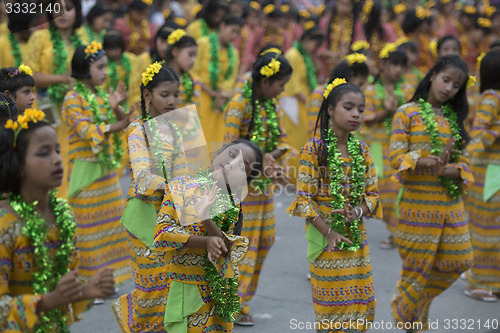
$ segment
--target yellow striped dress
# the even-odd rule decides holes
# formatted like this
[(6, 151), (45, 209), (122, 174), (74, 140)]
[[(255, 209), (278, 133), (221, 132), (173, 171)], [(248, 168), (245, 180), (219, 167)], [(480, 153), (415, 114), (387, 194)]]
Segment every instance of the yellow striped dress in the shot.
[[(371, 322), (374, 320), (376, 303), (369, 250), (364, 222), (360, 222), (359, 228), (363, 238), (363, 244), (360, 249), (354, 252), (336, 249), (332, 251), (328, 251), (326, 239), (321, 235), (321, 242), (326, 246), (320, 254), (310, 258), (311, 286), (316, 322), (319, 326), (318, 332), (365, 332), (365, 325), (354, 325), (359, 320)], [(296, 199), (287, 210), (292, 215), (305, 218), (313, 218), (319, 214), (327, 223), (331, 223), (332, 198), (330, 192), (330, 179), (323, 179), (319, 174), (318, 154), (315, 146), (320, 144), (320, 139), (308, 141), (302, 150), (300, 160), (300, 170), (298, 182)], [(365, 182), (363, 197), (370, 211), (369, 217), (382, 219), (382, 210), (379, 203), (377, 186), (378, 180), (377, 175), (370, 152), (366, 144), (361, 143), (361, 152), (366, 162)], [(352, 165), (352, 158), (343, 158), (343, 172), (347, 184), (342, 184), (343, 189), (349, 191)], [(307, 234), (316, 229), (311, 223), (307, 223)], [(337, 329), (343, 326), (349, 329)]]
[(317, 86), (315, 90), (309, 95), (306, 107), (307, 107), (307, 112), (308, 140), (313, 139), (314, 135), (315, 128), (319, 112), (322, 103), (325, 97), (323, 96), (325, 88), (324, 86)]
[[(394, 237), (403, 263), (401, 275), (391, 302), (392, 312), (395, 322), (408, 323), (422, 323), (424, 329), (427, 328), (429, 310), (432, 300), (449, 287), (465, 271), (470, 267), (472, 260), (472, 250), (467, 219), (461, 196), (456, 201), (450, 198), (433, 170), (423, 169), (415, 169), (418, 159), (430, 156), (432, 145), (418, 105), (412, 102), (400, 107), (393, 118), (390, 147), (391, 166), (396, 170), (396, 176), (403, 185), (403, 194), (399, 206), (399, 223)], [(457, 168), (465, 186), (474, 181), (468, 165), (468, 159), (462, 154), (452, 166)], [(444, 147), (453, 136), (447, 119), (437, 114), (435, 117), (439, 131), (438, 136)]]
[[(0, 257), (0, 332), (15, 333), (32, 332), (41, 314), (37, 313), (37, 304), (42, 299), (42, 295), (34, 295), (33, 290), (34, 259), (32, 242), (23, 234), (22, 230), (24, 223), (6, 201), (0, 204)], [(81, 301), (62, 308), (69, 324), (79, 320), (81, 313), (91, 307), (90, 301)], [(53, 224), (48, 227), (46, 247), (50, 256), (54, 256), (57, 250), (62, 244), (59, 238), (59, 229)], [(76, 248), (69, 266), (70, 270), (77, 270), (80, 258)], [(56, 332), (53, 330), (47, 333)]]
[[(216, 315), (214, 305), (206, 279), (204, 265), (207, 259), (207, 249), (189, 248), (185, 246), (191, 235), (208, 236), (201, 222), (187, 223), (185, 222), (196, 220), (196, 213), (190, 195), (200, 196), (200, 184), (190, 176), (174, 178), (165, 191), (164, 198), (160, 209), (154, 234), (155, 238), (152, 247), (156, 256), (165, 263), (167, 306), (164, 310), (167, 323), (166, 332), (202, 333), (207, 332), (232, 332), (234, 322), (225, 322)], [(230, 252), (227, 257), (220, 257), (216, 262), (212, 261), (223, 278), (238, 277), (238, 263), (244, 255), (248, 247), (248, 241), (245, 237), (232, 235), (234, 224), (225, 235), (230, 242)], [(172, 297), (173, 303), (169, 303), (168, 297)], [(191, 298), (187, 297), (187, 293), (191, 295)], [(173, 192), (176, 198), (174, 201)], [(195, 297), (199, 302), (194, 301)]]
[(467, 281), (471, 287), (489, 290), (500, 294), (500, 191), (496, 191), (488, 200), (484, 201), (483, 194), (488, 166), (494, 167), (500, 165), (500, 142), (498, 138), (500, 134), (500, 90), (488, 90), (483, 93), (479, 104), (471, 134), (472, 140), (468, 148), (471, 156), (471, 170), (474, 177), (474, 182), (470, 188), (466, 205), (470, 220), (470, 226), (474, 258), (471, 269), (466, 273)]
[[(239, 278), (239, 290), (242, 314), (247, 314), (251, 311), (248, 303), (256, 293), (260, 275), (266, 257), (275, 240), (275, 223), (273, 190), (271, 187), (261, 193), (253, 187), (249, 185), (249, 192), (242, 204), (244, 220), (242, 231), (242, 235), (249, 239), (249, 248), (245, 256), (239, 264), (241, 274)], [(248, 138), (252, 111), (250, 102), (241, 94), (237, 94), (226, 107), (224, 114), (224, 118), (226, 126), (224, 133), (224, 143), (228, 143), (240, 138)], [(289, 149), (287, 142), (287, 135), (283, 128), (283, 117), (279, 104), (275, 100), (276, 110), (279, 121), (280, 134), (277, 145), (274, 149)], [(264, 136), (269, 137), (270, 131), (266, 122), (268, 115), (262, 106), (256, 113), (255, 117), (260, 117), (265, 128)]]
[[(136, 237), (131, 230), (128, 234), (132, 271), (136, 288), (131, 292), (122, 296), (113, 303), (113, 310), (117, 320), (123, 332), (164, 332), (163, 323), (166, 300), (166, 293), (167, 283), (165, 263), (157, 258), (150, 255), (149, 244), (145, 245), (143, 241)], [(141, 221), (142, 228), (150, 228), (152, 241), (156, 217), (162, 202), (167, 179), (154, 173), (154, 164), (151, 160), (150, 146), (146, 138), (143, 119), (131, 124), (127, 129), (128, 147), (130, 156), (131, 182), (128, 193), (127, 205), (123, 214), (122, 223), (126, 228), (132, 220)], [(187, 167), (181, 153), (176, 153), (169, 138), (160, 134), (159, 138), (162, 143), (161, 148), (165, 156), (170, 156), (165, 161), (165, 168), (169, 174), (168, 179), (184, 174)], [(132, 212), (130, 204), (131, 200), (139, 200), (152, 207), (154, 221), (147, 221), (142, 220), (148, 216), (141, 205), (142, 211), (136, 210)]]
[[(103, 149), (111, 150), (113, 137), (105, 132), (107, 125), (96, 125), (93, 121), (93, 113), (87, 101), (80, 95), (72, 90), (67, 93), (63, 105), (64, 119), (69, 129), (69, 197), (68, 201), (74, 211), (77, 225), (77, 235), (81, 258), (79, 274), (82, 279), (88, 279), (98, 270), (104, 267), (110, 267), (114, 269), (115, 282), (119, 285), (126, 282), (131, 278), (126, 231), (120, 224), (124, 206), (119, 178), (115, 170), (109, 170), (100, 163), (98, 152)], [(104, 101), (98, 96), (97, 100), (101, 107), (101, 112), (105, 114)], [(74, 181), (75, 191), (71, 191), (72, 187)], [(93, 172), (87, 172), (90, 167)]]
[[(384, 120), (369, 126), (365, 123), (361, 129), (362, 139), (368, 144), (373, 155), (377, 168), (383, 166), (383, 171), (378, 170), (379, 176), (379, 187), (380, 199), (383, 209), (383, 215), (388, 229), (392, 235), (396, 232), (398, 221), (396, 210), (396, 204), (398, 193), (400, 187), (399, 183), (391, 178), (395, 171), (391, 167), (389, 157), (389, 134)], [(365, 105), (365, 119), (372, 119), (378, 114), (384, 112), (384, 98), (380, 98), (377, 94), (377, 90), (375, 84), (370, 84), (364, 92), (366, 104)], [(405, 98), (409, 98), (407, 91), (402, 87)], [(382, 157), (379, 153), (381, 149)]]

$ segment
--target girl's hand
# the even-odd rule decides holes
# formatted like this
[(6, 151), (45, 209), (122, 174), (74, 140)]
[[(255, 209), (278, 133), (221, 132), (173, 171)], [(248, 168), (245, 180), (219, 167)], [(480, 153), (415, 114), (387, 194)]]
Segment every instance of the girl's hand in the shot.
[(85, 299), (100, 298), (106, 298), (114, 294), (115, 290), (115, 283), (112, 268), (105, 268), (100, 270), (95, 274), (90, 279), (83, 289)]
[(112, 110), (116, 110), (117, 107), (128, 98), (128, 96), (125, 85), (124, 83), (120, 81), (117, 86), (116, 90), (113, 93), (111, 87), (109, 90), (109, 103)]
[(346, 199), (345, 205), (343, 209), (336, 209), (332, 210), (332, 213), (338, 213), (344, 216), (348, 222), (352, 222), (356, 220), (357, 215), (356, 212), (350, 203), (348, 199)]
[(386, 98), (384, 102), (384, 108), (388, 115), (393, 115), (396, 111), (398, 107), (398, 102), (397, 97), (393, 94), (389, 94)]
[(43, 295), (42, 300), (38, 303), (37, 310), (39, 312), (47, 311), (56, 308), (78, 301), (82, 299), (84, 295), (82, 286), (78, 280), (78, 272), (75, 270), (73, 270), (61, 277), (56, 286), (55, 290)]
[(214, 104), (214, 108), (219, 111), (223, 111), (223, 107), (227, 100), (227, 98), (225, 98), (219, 91), (215, 97)]
[(200, 200), (192, 193), (191, 198), (194, 204), (194, 207), (197, 213), (200, 220), (203, 221), (209, 219), (209, 209), (215, 202), (217, 198), (217, 187), (214, 183), (209, 191), (206, 187)]
[(227, 255), (228, 251), (223, 239), (217, 236), (207, 236), (207, 251), (209, 256), (215, 259), (222, 255)]
[(447, 144), (445, 148), (444, 148), (440, 157), (442, 161), (445, 165), (448, 164), (452, 153), (457, 151), (454, 148), (456, 142), (456, 138), (453, 137)]
[(328, 245), (327, 250), (330, 251), (334, 251), (335, 248), (337, 244), (338, 243), (343, 241), (349, 244), (353, 244), (352, 243), (349, 239), (330, 229), (329, 228), (329, 233), (324, 237), (328, 240)]

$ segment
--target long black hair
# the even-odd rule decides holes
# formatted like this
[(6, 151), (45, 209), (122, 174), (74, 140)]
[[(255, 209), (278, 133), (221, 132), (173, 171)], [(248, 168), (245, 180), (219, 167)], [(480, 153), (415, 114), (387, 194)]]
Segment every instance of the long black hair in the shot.
[(262, 68), (270, 63), (273, 58), (280, 62), (280, 67), (278, 73), (266, 79), (271, 83), (284, 78), (292, 74), (293, 69), (287, 59), (281, 54), (270, 52), (258, 57), (254, 63), (251, 70), (252, 78), (251, 88), (252, 92), (251, 101), (252, 111), (252, 115), (246, 139), (249, 139), (254, 126), (254, 119), (256, 115), (256, 104), (255, 91), (256, 85), (260, 83), (266, 77), (261, 74), (260, 71)]
[(15, 67), (8, 67), (0, 69), (0, 92), (10, 91), (15, 97), (16, 91), (26, 86), (33, 87), (36, 85), (32, 76), (20, 71)]
[(314, 132), (314, 138), (318, 130), (320, 131), (320, 138), (319, 143), (316, 139), (314, 142), (315, 149), (318, 153), (319, 169), (323, 171), (320, 177), (327, 178), (326, 171), (325, 171), (328, 167), (328, 136), (327, 134), (330, 127), (330, 116), (328, 113), (328, 107), (331, 106), (335, 109), (336, 106), (341, 97), (346, 93), (351, 92), (359, 93), (364, 96), (360, 88), (353, 84), (349, 83), (345, 83), (337, 86), (332, 89), (327, 98), (324, 98), (319, 111)]
[(71, 66), (72, 69), (71, 76), (76, 79), (86, 79), (91, 78), (90, 71), (90, 63), (104, 56), (106, 51), (102, 50), (94, 55), (88, 56), (85, 52), (87, 45), (81, 45), (76, 48), (72, 59)]
[(481, 61), (480, 68), (480, 91), (481, 93), (488, 89), (500, 90), (500, 51), (491, 51), (485, 55)]
[(182, 49), (194, 46), (198, 46), (194, 38), (188, 35), (185, 35), (173, 44), (168, 46), (166, 56), (166, 62), (169, 63), (173, 60), (173, 54), (172, 52), (174, 48)]
[(36, 123), (29, 121), (27, 129), (21, 129), (16, 139), (13, 130), (4, 128), (5, 127), (0, 128), (0, 193), (8, 193), (19, 194), (22, 181), (21, 173), (20, 171), (25, 164), (25, 158), (31, 135), (36, 129), (46, 126), (50, 126), (50, 124), (44, 121), (40, 121)]
[[(411, 102), (418, 102), (420, 98), (427, 100), (432, 78), (445, 70), (449, 68), (456, 68), (464, 72), (466, 78), (470, 77), (469, 76), (468, 68), (465, 62), (457, 55), (445, 55), (437, 60), (435, 64), (427, 73), (418, 85), (414, 95), (410, 101)], [(448, 101), (454, 111), (457, 115), (457, 120), (459, 127), (461, 136), (465, 142), (468, 142), (470, 138), (464, 127), (464, 121), (466, 120), (468, 113), (468, 104), (466, 91), (467, 79), (466, 79), (454, 97)]]
[(334, 68), (330, 76), (328, 83), (329, 85), (335, 78), (345, 78), (349, 83), (351, 77), (355, 77), (360, 76), (367, 78), (369, 74), (369, 70), (366, 62), (361, 62), (363, 63), (356, 62), (351, 65), (350, 66), (347, 60), (344, 60)]
[(367, 41), (371, 41), (372, 36), (376, 33), (381, 41), (385, 41), (385, 32), (383, 28), (382, 21), (381, 16), (382, 18), (382, 4), (380, 0), (373, 0), (373, 6), (368, 17), (366, 22), (364, 22), (363, 28), (365, 36)]
[(160, 71), (154, 75), (153, 79), (146, 84), (145, 86), (142, 82), (140, 87), (141, 91), (141, 118), (144, 120), (148, 118), (148, 113), (146, 107), (145, 101), (143, 95), (144, 90), (148, 90), (151, 92), (155, 88), (162, 82), (170, 81), (171, 82), (175, 82), (180, 85), (180, 79), (176, 72), (170, 67), (163, 63), (160, 63), (161, 67)]

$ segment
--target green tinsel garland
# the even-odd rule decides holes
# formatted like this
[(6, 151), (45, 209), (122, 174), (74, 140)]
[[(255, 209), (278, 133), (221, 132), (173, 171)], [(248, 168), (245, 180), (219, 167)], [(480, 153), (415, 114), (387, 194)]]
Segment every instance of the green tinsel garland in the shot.
[(193, 83), (192, 79), (189, 74), (186, 72), (179, 77), (184, 91), (185, 97), (183, 104), (187, 104), (191, 103), (193, 95), (194, 95)]
[[(215, 310), (215, 314), (222, 320), (226, 322), (230, 322), (234, 321), (235, 317), (240, 311), (240, 306), (238, 292), (238, 280), (236, 277), (230, 278), (223, 278), (217, 271), (214, 265), (209, 261), (207, 256), (205, 260), (204, 270), (210, 293), (210, 299), (214, 302)], [(214, 205), (210, 206), (210, 216), (214, 216), (212, 219), (217, 226), (225, 233), (229, 232), (233, 229), (239, 218), (239, 209), (234, 203), (233, 199), (227, 195), (223, 194), (220, 188), (217, 191), (217, 199)], [(214, 181), (209, 168), (197, 172), (197, 180), (200, 185), (205, 185), (205, 188), (211, 188)]]
[[(340, 151), (337, 147), (337, 139), (330, 127), (327, 136), (328, 164), (330, 175), (330, 190), (332, 198), (331, 205), (332, 210), (337, 209), (344, 209), (345, 203), (345, 198), (342, 193), (342, 185), (345, 176), (343, 166), (344, 162)], [(361, 153), (360, 142), (355, 136), (351, 134), (347, 144), (347, 149), (352, 161), (351, 178), (351, 189), (349, 194), (350, 198), (349, 201), (354, 208), (359, 205), (361, 201), (365, 179), (366, 167), (364, 158)], [(348, 238), (353, 244), (342, 242), (337, 246), (339, 250), (345, 249), (354, 252), (358, 250), (363, 244), (363, 239), (359, 225), (361, 218), (352, 222), (346, 222), (344, 215), (335, 212), (331, 217), (332, 218), (331, 229), (340, 234)]]
[[(8, 199), (11, 206), (16, 213), (20, 216), (23, 221), (23, 233), (31, 242), (33, 246), (33, 261), (34, 265), (33, 282), (33, 293), (36, 295), (43, 295), (55, 289), (60, 278), (64, 275), (69, 272), (69, 267), (75, 248), (75, 239), (76, 225), (73, 218), (73, 214), (71, 209), (64, 199), (56, 198), (54, 192), (51, 192), (49, 202), (50, 206), (53, 210), (56, 217), (56, 224), (59, 229), (59, 239), (61, 243), (60, 247), (56, 251), (52, 258), (49, 254), (48, 247), (44, 244), (48, 242), (48, 233), (47, 222), (36, 211), (37, 201), (30, 204), (23, 201), (20, 195), (9, 194)], [(57, 326), (56, 333), (70, 333), (66, 317), (60, 309), (53, 309), (39, 314), (39, 322), (35, 327), (35, 333), (43, 333), (51, 331)]]
[[(96, 125), (102, 125), (106, 124), (105, 120), (106, 118), (108, 124), (112, 124), (116, 122), (116, 118), (109, 104), (109, 95), (98, 87), (95, 87), (97, 94), (95, 94), (84, 84), (78, 80), (75, 85), (74, 90), (86, 100), (93, 114), (93, 120)], [(118, 132), (113, 133), (113, 158), (106, 148), (105, 150), (103, 146), (99, 153), (99, 161), (109, 170), (114, 170), (120, 167), (123, 154), (122, 142), (119, 131)], [(100, 105), (96, 97), (100, 97), (103, 101), (106, 114), (105, 118), (103, 116)]]
[(99, 34), (99, 39), (97, 39), (95, 38), (95, 34), (91, 28), (87, 23), (84, 27), (85, 30), (88, 37), (88, 41), (90, 45), (91, 44), (93, 40), (94, 41), (101, 43), (103, 42), (103, 39), (105, 35), (105, 31), (101, 31)]
[[(254, 116), (254, 128), (253, 132), (250, 136), (250, 140), (258, 146), (265, 153), (273, 152), (278, 145), (278, 140), (280, 135), (279, 120), (277, 116), (275, 103), (273, 99), (267, 99), (263, 104), (266, 114), (267, 134), (266, 131), (266, 127), (263, 123), (260, 114), (261, 106), (258, 100), (255, 100), (255, 107), (256, 113)], [(269, 178), (266, 177), (262, 178), (256, 178), (251, 181), (252, 186), (260, 192), (264, 191), (272, 182)], [(251, 105), (252, 102), (252, 93), (251, 84), (248, 80), (244, 85), (243, 90), (243, 95)]]
[[(129, 56), (125, 52), (121, 54), (120, 62), (124, 70), (125, 76), (123, 81), (128, 92), (129, 90), (130, 75), (132, 67)], [(119, 79), (118, 74), (118, 62), (109, 60), (108, 62), (109, 80), (109, 85), (113, 90), (117, 88)], [(125, 110), (128, 111), (128, 104), (126, 100), (122, 104)]]
[[(435, 156), (440, 156), (442, 152), (442, 143), (438, 137), (438, 126), (433, 109), (431, 104), (420, 98), (418, 104), (422, 117), (426, 126), (426, 132), (430, 137), (431, 143), (432, 145), (431, 154)], [(456, 162), (457, 158), (461, 154), (460, 147), (462, 139), (461, 137), (456, 114), (450, 105), (442, 105), (443, 116), (448, 120), (451, 131), (456, 140), (454, 148), (456, 151), (451, 154), (450, 159), (450, 163)], [(446, 188), (448, 194), (453, 200), (457, 200), (463, 192), (463, 187), (456, 181), (444, 176), (439, 176), (439, 179), (442, 186)]]
[[(49, 28), (50, 36), (51, 40), (53, 44), (53, 52), (54, 58), (53, 62), (54, 66), (54, 74), (59, 75), (64, 75), (67, 71), (67, 67), (68, 53), (66, 49), (66, 46), (61, 36), (56, 27), (52, 26)], [(60, 83), (51, 85), (47, 90), (50, 98), (52, 102), (56, 104), (60, 104), (63, 102), (65, 95), (68, 91), (68, 85)], [(82, 44), (78, 35), (74, 32), (70, 37), (70, 41), (72, 45), (75, 49)]]
[[(219, 90), (218, 84), (220, 71), (220, 62), (219, 57), (220, 45), (217, 31), (209, 35), (210, 53), (209, 74), (210, 82), (212, 90), (217, 91)], [(229, 60), (229, 65), (227, 70), (224, 76), (224, 80), (227, 80), (232, 74), (234, 70), (235, 64), (235, 53), (233, 45), (230, 42), (227, 46), (227, 52)], [(214, 99), (212, 103), (214, 103)]]
[(201, 34), (200, 38), (208, 36), (210, 34), (210, 30), (205, 20), (204, 19), (200, 19), (200, 30)]
[[(402, 90), (402, 81), (401, 79), (395, 82), (393, 94), (397, 96), (398, 102), (398, 106), (402, 105), (406, 102), (404, 94)], [(377, 79), (375, 83), (377, 97), (381, 102), (381, 106), (384, 110), (384, 106), (385, 94), (384, 87), (381, 79)], [(386, 133), (390, 135), (391, 133), (392, 121), (393, 115), (386, 117), (385, 122), (384, 120), (384, 125), (386, 129)]]
[(15, 61), (15, 66), (13, 67), (19, 67), (22, 63), (22, 54), (20, 48), (19, 43), (15, 37), (11, 32), (9, 32), (8, 37), (11, 47), (13, 56)]
[(308, 52), (304, 49), (303, 45), (299, 42), (295, 42), (294, 44), (294, 48), (296, 48), (299, 52), (303, 58), (305, 64), (306, 70), (306, 74), (308, 85), (310, 92), (311, 92), (316, 88), (318, 84), (317, 79), (316, 67)]

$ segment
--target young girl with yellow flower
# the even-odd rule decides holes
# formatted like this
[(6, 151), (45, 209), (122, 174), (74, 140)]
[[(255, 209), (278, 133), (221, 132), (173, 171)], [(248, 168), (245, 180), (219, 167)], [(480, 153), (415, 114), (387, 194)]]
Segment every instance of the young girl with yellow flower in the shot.
[(38, 110), (26, 109), (24, 113), (10, 119), (0, 130), (0, 193), (7, 193), (7, 199), (0, 202), (0, 231), (2, 238), (0, 245), (0, 302), (0, 331), (17, 333), (26, 332), (47, 333), (68, 332), (71, 323), (78, 320), (81, 313), (90, 307), (89, 299), (107, 297), (114, 293), (113, 271), (109, 268), (94, 271), (85, 284), (80, 280), (77, 272), (80, 260), (80, 253), (76, 245), (77, 241), (76, 225), (73, 214), (66, 201), (55, 197), (54, 189), (61, 185), (64, 172), (56, 132), (44, 119), (44, 113)]
[(14, 67), (0, 69), (0, 92), (4, 93), (12, 99), (16, 104), (17, 109), (22, 113), (25, 109), (32, 108), (35, 101), (34, 92), (33, 94), (34, 86), (33, 73), (29, 66), (22, 64), (17, 68), (12, 68)]
[(26, 48), (27, 42), (31, 34), (31, 27), (36, 15), (33, 13), (23, 13), (21, 10), (18, 14), (13, 11), (9, 15), (8, 30), (4, 33), (0, 33), (0, 68), (9, 67), (17, 67), (26, 61)]
[(469, 162), (462, 150), (469, 138), (463, 126), (468, 110), (466, 91), (468, 76), (467, 65), (457, 56), (449, 55), (441, 57), (426, 75), (419, 85), (411, 101), (399, 108), (393, 117), (390, 140), (390, 155), (391, 165), (395, 171), (395, 178), (399, 180), (402, 186), (398, 202), (399, 222), (394, 237), (400, 255), (403, 261), (402, 270), (391, 304), (393, 317), (397, 323), (415, 323), (423, 329), (427, 329), (429, 312), (432, 301), (455, 282), (459, 275), (470, 267), (472, 259), (472, 249), (467, 218), (462, 197), (473, 178), (469, 168)]
[(229, 13), (229, 9), (228, 2), (223, 0), (210, 0), (206, 2), (197, 15), (197, 19), (189, 24), (186, 30), (187, 34), (193, 37), (197, 41), (202, 38), (208, 37), (208, 35), (217, 31), (222, 21)]
[(363, 332), (367, 329), (365, 323), (374, 321), (376, 302), (367, 240), (363, 217), (382, 218), (382, 210), (378, 201), (377, 174), (368, 146), (356, 138), (353, 133), (362, 125), (364, 116), (364, 96), (358, 87), (341, 79), (335, 79), (325, 90), (315, 129), (316, 136), (302, 148), (296, 198), (287, 211), (294, 216), (306, 218), (306, 238), (308, 242), (307, 257), (310, 263), (311, 287), (318, 332), (347, 331)]
[(281, 53), (271, 52), (279, 50), (273, 48), (259, 56), (253, 66), (251, 80), (246, 81), (242, 93), (237, 93), (228, 104), (224, 112), (225, 129), (224, 134), (224, 142), (228, 143), (238, 139), (247, 139), (258, 145), (264, 154), (264, 174), (252, 181), (249, 187), (247, 198), (242, 202), (242, 208), (245, 220), (241, 235), (249, 239), (249, 249), (239, 266), (241, 273), (239, 280), (239, 290), (241, 305), (241, 313), (235, 324), (244, 325), (253, 325), (253, 320), (250, 315), (250, 307), (248, 303), (255, 294), (264, 261), (275, 239), (275, 225), (273, 191), (272, 181), (279, 182), (286, 181), (282, 166), (284, 158), (290, 147), (287, 142), (287, 135), (284, 129), (282, 109), (275, 98), (282, 92), (292, 73), (292, 69), (289, 63)]
[(67, 93), (63, 105), (64, 119), (69, 129), (70, 160), (68, 176), (69, 180), (68, 199), (69, 203), (74, 209), (77, 226), (77, 233), (82, 260), (79, 270), (80, 277), (86, 281), (98, 267), (112, 267), (118, 284), (123, 283), (130, 279), (130, 268), (126, 232), (119, 223), (123, 210), (123, 199), (117, 169), (122, 161), (123, 154), (120, 134), (128, 125), (133, 112), (125, 114), (119, 104), (127, 97), (122, 83), (110, 96), (99, 87), (106, 79), (107, 56), (99, 43), (93, 42), (92, 45), (78, 47), (72, 60), (72, 77), (76, 79), (75, 87)]
[(233, 96), (233, 88), (235, 84), (238, 73), (240, 57), (238, 52), (231, 43), (238, 37), (243, 25), (242, 19), (238, 17), (230, 16), (224, 19), (219, 27), (219, 31), (212, 33), (208, 36), (197, 41), (198, 47), (197, 57), (191, 73), (200, 80), (202, 88), (202, 92), (199, 111), (205, 137), (208, 144), (217, 143), (221, 143), (224, 124), (222, 113), (224, 107)]

